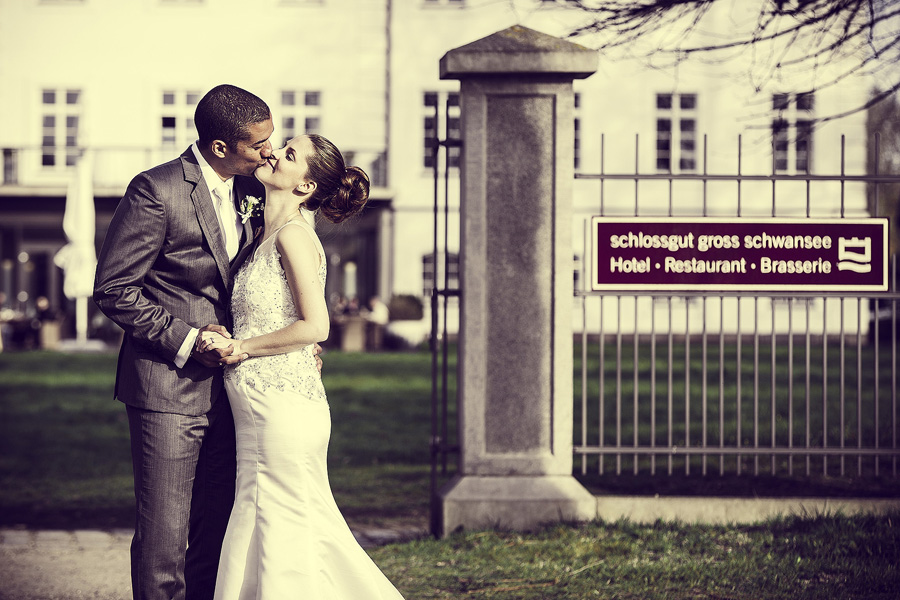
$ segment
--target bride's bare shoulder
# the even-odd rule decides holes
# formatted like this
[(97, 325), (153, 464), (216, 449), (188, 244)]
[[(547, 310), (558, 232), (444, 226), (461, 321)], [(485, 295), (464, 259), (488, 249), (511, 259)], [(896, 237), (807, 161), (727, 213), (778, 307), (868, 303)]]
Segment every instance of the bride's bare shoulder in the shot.
[(293, 257), (308, 256), (314, 256), (318, 258), (318, 247), (316, 243), (315, 233), (308, 224), (293, 221), (276, 233), (275, 243), (278, 250), (283, 256)]

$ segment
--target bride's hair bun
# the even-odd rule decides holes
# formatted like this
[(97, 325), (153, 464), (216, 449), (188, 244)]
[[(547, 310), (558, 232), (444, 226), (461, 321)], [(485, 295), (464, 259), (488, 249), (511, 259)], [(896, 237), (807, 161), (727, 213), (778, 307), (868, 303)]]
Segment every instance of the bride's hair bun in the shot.
[(313, 152), (307, 156), (308, 178), (317, 183), (316, 191), (305, 203), (309, 210), (319, 210), (322, 215), (334, 224), (360, 213), (367, 202), (370, 188), (369, 178), (361, 168), (354, 166), (346, 167), (341, 153), (334, 144), (319, 134), (306, 134), (313, 146)]

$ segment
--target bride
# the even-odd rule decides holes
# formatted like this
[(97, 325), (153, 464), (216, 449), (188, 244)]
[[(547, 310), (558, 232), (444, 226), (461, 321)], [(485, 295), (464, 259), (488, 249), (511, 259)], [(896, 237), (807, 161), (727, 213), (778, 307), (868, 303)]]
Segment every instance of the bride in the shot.
[(236, 275), (232, 301), (234, 324), (233, 340), (207, 331), (201, 348), (208, 351), (232, 347), (231, 355), (243, 358), (238, 364), (226, 367), (225, 382), (236, 425), (238, 470), (235, 501), (221, 553), (215, 595), (215, 600), (248, 599), (277, 600), (294, 598), (356, 600), (403, 598), (354, 539), (333, 498), (327, 476), (326, 456), (331, 426), (329, 407), (315, 361), (314, 344), (328, 338), (329, 317), (324, 295), (327, 257), (304, 211), (318, 211), (334, 223), (360, 212), (368, 199), (369, 182), (365, 173), (357, 167), (346, 168), (339, 150), (322, 136), (311, 134), (295, 137), (254, 173), (266, 188), (264, 230), (253, 253)]

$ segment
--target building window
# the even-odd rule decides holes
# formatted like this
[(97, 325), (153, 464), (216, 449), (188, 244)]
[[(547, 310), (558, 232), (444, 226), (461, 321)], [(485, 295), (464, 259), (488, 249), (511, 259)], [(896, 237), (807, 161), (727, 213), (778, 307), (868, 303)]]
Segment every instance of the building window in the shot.
[(772, 121), (773, 150), (775, 171), (786, 171), (788, 167), (789, 140), (788, 125), (784, 119), (777, 118)]
[(656, 166), (658, 171), (672, 173), (697, 171), (697, 94), (657, 94), (656, 99), (657, 116), (656, 125)]
[[(446, 253), (446, 290), (455, 291), (459, 289), (459, 253)], [(432, 289), (435, 284), (434, 253), (423, 255), (422, 261), (423, 267), (423, 295), (427, 297), (431, 296)], [(438, 289), (443, 289), (444, 284), (445, 254), (439, 252), (438, 259), (438, 276), (437, 285)]]
[(79, 140), (81, 126), (82, 98), (81, 90), (75, 89), (43, 89), (41, 93), (41, 165), (46, 168), (69, 167), (75, 165), (80, 155)]
[[(439, 141), (459, 141), (461, 137), (460, 101), (458, 92), (442, 92), (430, 91), (423, 94), (424, 156), (423, 164), (427, 168), (434, 168)], [(460, 161), (460, 147), (456, 145), (450, 145), (447, 150), (446, 164), (451, 168), (458, 168)]]
[(773, 114), (771, 127), (772, 131), (773, 166), (776, 172), (787, 173), (793, 170), (797, 173), (809, 173), (812, 167), (813, 134), (815, 98), (812, 92), (794, 94), (784, 93), (774, 94), (772, 102)]
[[(321, 91), (313, 91), (282, 90), (281, 95), (281, 132), (284, 144), (294, 137), (304, 133), (321, 133)], [(302, 124), (303, 130), (297, 130)]]
[(201, 92), (194, 90), (164, 90), (161, 95), (160, 122), (160, 138), (163, 149), (167, 151), (181, 150), (198, 138), (194, 122), (194, 112), (201, 96)]

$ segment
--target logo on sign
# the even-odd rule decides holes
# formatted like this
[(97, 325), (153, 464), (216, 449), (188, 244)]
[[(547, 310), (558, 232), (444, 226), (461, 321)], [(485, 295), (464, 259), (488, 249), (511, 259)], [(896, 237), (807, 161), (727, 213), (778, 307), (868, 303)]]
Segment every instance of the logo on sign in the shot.
[(871, 238), (867, 237), (863, 238), (852, 237), (854, 238), (838, 238), (838, 257), (839, 261), (837, 265), (839, 271), (844, 271), (848, 270), (860, 273), (867, 273), (871, 272)]

